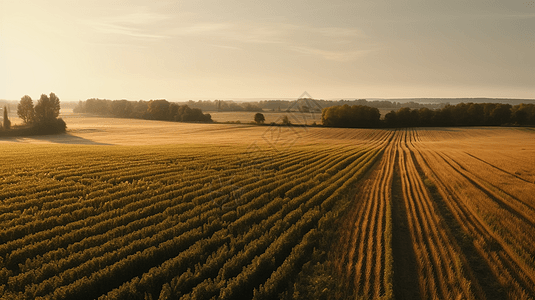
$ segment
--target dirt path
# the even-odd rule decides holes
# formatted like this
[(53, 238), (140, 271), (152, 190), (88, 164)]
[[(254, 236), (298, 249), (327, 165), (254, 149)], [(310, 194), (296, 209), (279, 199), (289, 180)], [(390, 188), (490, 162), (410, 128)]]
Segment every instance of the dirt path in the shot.
[(393, 225), (392, 232), (392, 250), (394, 258), (393, 263), (394, 276), (393, 277), (393, 284), (395, 299), (408, 300), (417, 299), (421, 299), (417, 268), (417, 263), (416, 256), (412, 248), (412, 241), (407, 216), (407, 212), (403, 203), (401, 180), (399, 172), (399, 167), (395, 168), (394, 177), (392, 188), (392, 221)]

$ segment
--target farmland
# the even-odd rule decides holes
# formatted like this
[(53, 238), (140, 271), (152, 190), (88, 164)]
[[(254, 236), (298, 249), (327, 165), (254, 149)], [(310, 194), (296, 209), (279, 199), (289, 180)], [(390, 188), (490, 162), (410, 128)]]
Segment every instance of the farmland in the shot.
[(506, 128), (441, 128), (386, 130), (313, 128), (212, 124), (190, 124), (104, 118), (80, 118), (63, 116), (69, 126), (68, 135), (0, 140), (2, 155), (0, 193), (0, 291), (6, 299), (146, 299), (271, 299), (275, 298), (408, 299), (527, 299), (535, 297), (535, 130)]
[[(306, 124), (310, 125), (315, 122), (320, 125), (321, 121), (321, 112), (313, 113), (315, 114), (310, 113), (288, 112), (276, 112), (266, 111), (261, 113), (266, 117), (265, 124), (276, 123), (281, 123), (281, 121), (284, 116), (288, 116), (290, 121), (295, 124)], [(208, 111), (205, 113), (209, 113), (214, 121), (222, 123), (227, 122), (234, 122), (239, 121), (242, 123), (250, 123), (254, 121), (255, 112), (228, 112)]]

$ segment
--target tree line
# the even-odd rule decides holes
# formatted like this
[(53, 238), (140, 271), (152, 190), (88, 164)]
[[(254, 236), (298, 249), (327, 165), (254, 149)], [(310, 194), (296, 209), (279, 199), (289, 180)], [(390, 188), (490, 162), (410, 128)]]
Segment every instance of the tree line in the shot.
[(233, 101), (229, 100), (200, 100), (196, 101), (190, 100), (186, 102), (179, 102), (176, 104), (183, 105), (187, 105), (192, 108), (197, 108), (201, 109), (205, 111), (233, 111), (256, 112), (261, 112), (264, 110), (258, 104), (254, 102), (242, 103), (237, 103)]
[(22, 126), (11, 126), (11, 122), (8, 117), (7, 107), (4, 105), (3, 126), (2, 135), (7, 136), (29, 135), (40, 134), (50, 134), (64, 132), (66, 129), (66, 124), (63, 119), (58, 118), (60, 110), (60, 99), (54, 93), (50, 93), (50, 95), (42, 94), (40, 98), (34, 106), (33, 100), (30, 96), (26, 95), (22, 97), (17, 107), (17, 113), (24, 123)]
[(182, 122), (212, 122), (211, 114), (203, 114), (202, 110), (197, 108), (191, 108), (187, 105), (179, 105), (163, 99), (159, 100), (141, 101), (116, 100), (94, 99), (95, 98), (84, 101), (79, 101), (78, 105), (72, 111), (76, 113), (87, 113), (105, 116), (109, 116), (121, 118), (131, 118), (153, 120), (158, 120)]
[(323, 125), (333, 127), (349, 127), (370, 128), (385, 127), (389, 128), (404, 127), (432, 127), (455, 126), (489, 126), (512, 125), (520, 126), (531, 125), (535, 125), (535, 104), (522, 104), (516, 105), (497, 103), (461, 103), (454, 105), (447, 105), (442, 108), (433, 110), (425, 107), (417, 109), (412, 109), (408, 107), (401, 108), (396, 111), (393, 110), (386, 114), (384, 120), (381, 120), (381, 114), (377, 108), (359, 105), (352, 106), (346, 105), (329, 107), (322, 110), (322, 121)]
[(352, 106), (355, 105), (361, 105), (375, 107), (379, 108), (396, 109), (404, 107), (417, 108), (427, 107), (433, 109), (445, 106), (445, 103), (440, 102), (430, 103), (419, 103), (412, 101), (404, 102), (400, 102), (384, 100), (372, 101), (364, 99), (346, 100), (336, 100), (338, 101), (306, 98), (302, 98), (295, 100), (268, 100), (254, 101), (243, 103), (238, 103), (232, 100), (200, 100), (196, 101), (190, 100), (186, 102), (175, 102), (179, 105), (186, 105), (192, 108), (197, 108), (204, 111), (237, 112), (252, 112), (275, 111), (284, 111), (321, 112), (321, 108), (336, 106), (347, 104)]
[(196, 101), (190, 100), (186, 102), (178, 102), (178, 104), (185, 104), (192, 108), (198, 108), (207, 111), (238, 111), (251, 112), (274, 111), (291, 111), (314, 112), (320, 112), (322, 108), (343, 105), (360, 105), (381, 108), (393, 108), (395, 109), (403, 107), (418, 108), (426, 107), (431, 108), (439, 108), (444, 106), (444, 103), (419, 103), (411, 101), (405, 103), (385, 100), (375, 101), (370, 101), (365, 99), (345, 100), (336, 100), (338, 101), (306, 98), (294, 100), (267, 100), (255, 101), (244, 103), (237, 103), (231, 100), (200, 100)]

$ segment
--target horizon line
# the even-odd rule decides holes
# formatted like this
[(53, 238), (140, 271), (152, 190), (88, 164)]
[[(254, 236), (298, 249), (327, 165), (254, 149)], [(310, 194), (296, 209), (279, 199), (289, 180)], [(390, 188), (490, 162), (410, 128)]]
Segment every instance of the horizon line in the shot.
[[(426, 99), (434, 100), (438, 99), (442, 100), (446, 99), (450, 100), (465, 99), (479, 99), (502, 100), (524, 100), (535, 101), (535, 98), (526, 98), (504, 97), (485, 97), (479, 96), (477, 97), (346, 97), (324, 98), (313, 98), (277, 97), (246, 97), (224, 98), (216, 98), (212, 99), (206, 98), (175, 98), (171, 100), (167, 98), (152, 98), (147, 100), (143, 99), (138, 99), (134, 100), (125, 98), (115, 99), (95, 97), (88, 98), (84, 100), (59, 100), (65, 102), (72, 102), (85, 101), (90, 99), (111, 100), (143, 101), (158, 100), (166, 100), (170, 102), (206, 101), (239, 101), (237, 102), (246, 101), (275, 101), (279, 100), (284, 101), (292, 101), (300, 99), (309, 99), (327, 101), (337, 101), (346, 100), (350, 101), (359, 100), (369, 100), (373, 101), (382, 100), (411, 100)], [(3, 102), (18, 102), (19, 100), (0, 99)]]

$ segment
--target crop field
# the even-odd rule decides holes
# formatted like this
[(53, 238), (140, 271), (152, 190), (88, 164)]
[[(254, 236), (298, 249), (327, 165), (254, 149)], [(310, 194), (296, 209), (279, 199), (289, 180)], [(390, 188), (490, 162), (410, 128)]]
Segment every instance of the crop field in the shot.
[[(273, 122), (281, 124), (283, 116), (287, 116), (292, 124), (304, 124), (311, 125), (315, 122), (317, 124), (321, 124), (321, 112), (313, 113), (302, 113), (294, 111), (288, 112), (280, 112), (264, 111), (260, 112), (265, 116), (265, 123), (269, 124)], [(234, 122), (238, 121), (242, 123), (249, 123), (254, 122), (254, 118), (255, 112), (226, 112), (210, 111), (206, 111), (206, 113), (209, 113), (214, 121), (222, 123), (227, 122)]]
[[(297, 111), (286, 112), (282, 111), (281, 112), (263, 111), (262, 113), (265, 117), (265, 123), (269, 124), (273, 122), (279, 124), (281, 123), (284, 116), (287, 116), (292, 124), (302, 124), (311, 125), (314, 123), (321, 124), (321, 112), (311, 113), (301, 113)], [(234, 122), (238, 121), (243, 124), (254, 122), (254, 118), (255, 112), (229, 112), (207, 111), (205, 113), (209, 113), (214, 121), (219, 123)], [(382, 120), (384, 116), (392, 110), (396, 111), (399, 108), (385, 109), (381, 108), (380, 111)]]
[(127, 125), (116, 119), (71, 117), (68, 134), (62, 136), (1, 140), (0, 195), (0, 296), (6, 299), (295, 299), (532, 299), (535, 295), (535, 130), (504, 128), (463, 128), (379, 130), (188, 124), (132, 120)]
[(398, 130), (385, 150), (379, 165), (364, 182), (346, 219), (335, 252), (334, 260), (337, 272), (351, 295), (367, 298), (426, 299), (531, 299), (535, 294), (534, 238), (535, 234), (535, 170), (533, 133), (495, 129), (431, 130)]

